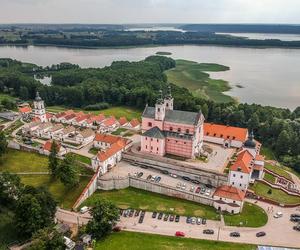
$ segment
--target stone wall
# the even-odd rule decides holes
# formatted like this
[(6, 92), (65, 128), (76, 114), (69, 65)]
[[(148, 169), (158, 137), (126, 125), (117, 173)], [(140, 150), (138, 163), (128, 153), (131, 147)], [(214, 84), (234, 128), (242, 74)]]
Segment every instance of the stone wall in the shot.
[(148, 181), (130, 176), (122, 178), (102, 179), (98, 179), (98, 188), (102, 190), (106, 190), (121, 189), (129, 187), (132, 187), (148, 191), (165, 195), (182, 199), (190, 200), (195, 202), (212, 206), (213, 202), (212, 198), (202, 196), (197, 194), (182, 190), (179, 190), (175, 188), (161, 184)]

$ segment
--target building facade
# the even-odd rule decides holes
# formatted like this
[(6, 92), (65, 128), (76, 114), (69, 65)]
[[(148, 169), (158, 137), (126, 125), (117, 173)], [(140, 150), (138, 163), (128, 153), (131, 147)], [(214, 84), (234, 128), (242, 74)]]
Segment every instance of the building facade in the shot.
[(33, 114), (35, 118), (40, 120), (42, 122), (47, 122), (46, 112), (44, 102), (41, 98), (39, 94), (39, 92), (37, 92), (36, 95), (36, 97), (33, 103), (34, 108), (33, 110)]
[(203, 144), (203, 129), (204, 117), (201, 112), (192, 112), (173, 110), (173, 98), (171, 94), (170, 87), (168, 94), (163, 98), (162, 92), (160, 92), (160, 97), (157, 101), (154, 107), (146, 106), (142, 115), (142, 130), (143, 134), (141, 136), (141, 152), (143, 152), (161, 156), (168, 154), (188, 158), (194, 158), (199, 155)]

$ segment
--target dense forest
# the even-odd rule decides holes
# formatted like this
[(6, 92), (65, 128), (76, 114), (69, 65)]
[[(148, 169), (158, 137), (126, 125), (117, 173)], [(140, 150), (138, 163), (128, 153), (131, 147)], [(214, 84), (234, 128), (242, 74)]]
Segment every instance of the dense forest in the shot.
[[(168, 85), (167, 79), (164, 71), (175, 66), (175, 60), (161, 56), (151, 56), (142, 61), (136, 62), (121, 61), (112, 63), (110, 67), (81, 69), (76, 65), (69, 64), (55, 65), (45, 68), (32, 64), (28, 64), (9, 59), (0, 59), (0, 91), (20, 98), (25, 100), (34, 98), (36, 90), (40, 91), (42, 97), (48, 105), (64, 105), (72, 107), (90, 108), (105, 107), (109, 105), (126, 105), (143, 109), (146, 103), (154, 104), (160, 89), (166, 90)], [(208, 121), (222, 124), (245, 127), (255, 131), (256, 139), (273, 150), (278, 158), (285, 164), (291, 166), (300, 173), (300, 107), (294, 110), (263, 106), (255, 104), (244, 104), (232, 103), (220, 104), (193, 96), (187, 89), (172, 85), (172, 90), (175, 100), (175, 108), (190, 111), (202, 111)], [(37, 71), (41, 74), (47, 74), (52, 76), (52, 86), (46, 86), (35, 80), (33, 76)]]
[[(185, 28), (193, 30), (188, 32), (168, 31), (127, 31), (117, 27), (108, 29), (102, 29), (106, 27), (93, 26), (84, 28), (80, 26), (59, 29), (60, 25), (54, 29), (50, 29), (47, 25), (41, 29), (29, 29), (12, 27), (8, 28), (0, 28), (0, 44), (25, 45), (46, 45), (61, 46), (84, 47), (104, 47), (154, 45), (179, 45), (183, 44), (202, 45), (246, 46), (265, 47), (285, 47), (296, 48), (300, 47), (300, 41), (283, 41), (276, 39), (269, 39), (263, 40), (253, 39), (214, 33), (218, 31), (234, 30), (236, 32), (242, 29), (241, 27), (235, 26), (231, 29), (226, 26), (226, 30), (222, 25), (216, 25), (212, 27), (190, 25)], [(249, 29), (253, 26), (242, 26), (247, 30), (257, 30), (258, 28)], [(294, 32), (300, 32), (299, 26), (295, 26)], [(267, 30), (265, 28), (259, 30)]]

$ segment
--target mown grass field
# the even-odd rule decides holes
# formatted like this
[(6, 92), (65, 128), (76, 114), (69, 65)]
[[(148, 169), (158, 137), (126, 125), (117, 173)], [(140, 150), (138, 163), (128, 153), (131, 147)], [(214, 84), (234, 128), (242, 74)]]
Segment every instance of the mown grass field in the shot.
[(283, 168), (271, 165), (267, 163), (265, 164), (265, 168), (269, 170), (275, 172), (273, 173), (277, 173), (277, 174), (282, 176), (290, 180), (292, 180), (292, 178), (290, 174), (286, 171)]
[(98, 250), (209, 250), (241, 250), (239, 249), (248, 250), (253, 250), (257, 249), (255, 245), (232, 243), (216, 241), (200, 240), (188, 238), (180, 238), (168, 236), (164, 236), (151, 234), (128, 232), (122, 231), (124, 232), (114, 233), (109, 236), (101, 241), (97, 242), (95, 249)]
[(260, 207), (254, 204), (249, 203), (245, 201), (243, 208), (243, 210), (241, 214), (235, 215), (226, 214), (225, 213), (224, 218), (226, 225), (233, 226), (238, 226), (255, 227), (259, 227), (263, 226), (267, 223), (268, 219), (268, 217), (265, 211)]
[[(294, 196), (289, 195), (282, 191), (277, 189), (274, 189), (267, 185), (263, 183), (255, 182), (253, 186), (251, 186), (251, 188), (256, 194), (256, 195), (267, 198), (280, 203), (285, 204), (293, 204), (300, 203), (300, 197)], [(272, 190), (271, 194), (267, 192), (271, 189)]]
[(212, 72), (225, 71), (230, 69), (225, 66), (217, 64), (198, 63), (190, 61), (182, 60), (176, 60), (176, 67), (165, 72), (168, 78), (168, 82), (173, 83), (179, 86), (188, 88), (194, 95), (207, 99), (213, 100), (217, 102), (230, 102), (235, 100), (231, 97), (222, 93), (231, 89), (227, 81), (221, 80), (211, 79), (207, 72)]
[(107, 109), (101, 110), (92, 111), (88, 111), (81, 109), (75, 108), (71, 108), (60, 106), (50, 106), (46, 108), (48, 110), (47, 111), (56, 113), (64, 111), (69, 109), (73, 109), (75, 111), (82, 111), (86, 113), (90, 113), (97, 114), (103, 113), (106, 116), (114, 116), (117, 118), (119, 118), (123, 116), (127, 118), (129, 121), (134, 118), (141, 119), (141, 115), (142, 111), (131, 107), (120, 106), (116, 107), (112, 107)]
[(264, 176), (264, 180), (265, 180), (273, 184), (275, 184), (275, 181), (276, 179), (273, 175), (266, 172), (265, 172)]
[(122, 190), (102, 191), (98, 191), (96, 192), (84, 202), (82, 206), (86, 205), (91, 206), (98, 200), (102, 199), (106, 199), (111, 201), (117, 205), (118, 207), (126, 209), (127, 208), (140, 209), (148, 211), (156, 211), (177, 214), (182, 215), (186, 215), (204, 217), (208, 219), (219, 220), (219, 214), (217, 214), (215, 209), (212, 207), (189, 201), (166, 196), (146, 191), (133, 188), (127, 188)]
[[(81, 193), (89, 181), (93, 173), (89, 170), (83, 167), (75, 166), (79, 168), (79, 171), (83, 174), (87, 175), (91, 175), (90, 177), (82, 176), (80, 178), (80, 182), (78, 186), (69, 190), (58, 180), (52, 180), (50, 176), (46, 174), (40, 175), (33, 174), (23, 175), (20, 176), (23, 183), (27, 185), (31, 185), (35, 187), (44, 186), (48, 188), (48, 189), (61, 206), (67, 208), (71, 208), (74, 203)], [(23, 172), (48, 172), (48, 158), (44, 156), (38, 154), (15, 150), (9, 150), (7, 154), (3, 158), (0, 164), (0, 172), (7, 171), (14, 173)]]

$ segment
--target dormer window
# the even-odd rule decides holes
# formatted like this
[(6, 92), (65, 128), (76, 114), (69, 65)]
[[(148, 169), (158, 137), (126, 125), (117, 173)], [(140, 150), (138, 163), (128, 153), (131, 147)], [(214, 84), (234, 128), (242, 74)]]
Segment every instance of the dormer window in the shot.
[(189, 134), (190, 130), (189, 132), (189, 129), (186, 129), (186, 133)]
[(223, 138), (223, 134), (221, 134), (220, 137)]
[(208, 137), (209, 133), (209, 132), (207, 132), (206, 134)]
[(177, 131), (180, 132), (181, 132), (181, 128), (178, 128)]
[(169, 105), (170, 104), (166, 103), (166, 107), (169, 107)]
[(216, 133), (214, 133), (214, 138), (216, 135)]
[(173, 131), (173, 127), (170, 127), (170, 131)]
[(160, 112), (160, 108), (156, 109), (159, 111), (157, 112)]
[(238, 166), (237, 171), (239, 171), (240, 173), (241, 169), (240, 166), (239, 168)]

